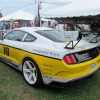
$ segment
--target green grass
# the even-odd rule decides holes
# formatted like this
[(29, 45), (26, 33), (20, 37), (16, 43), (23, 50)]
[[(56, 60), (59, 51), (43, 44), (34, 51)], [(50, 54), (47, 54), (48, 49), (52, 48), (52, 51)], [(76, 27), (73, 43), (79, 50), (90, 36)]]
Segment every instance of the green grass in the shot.
[(68, 87), (64, 89), (60, 89), (52, 88), (47, 86), (43, 86), (37, 89), (30, 86), (25, 82), (21, 73), (15, 70), (11, 67), (0, 62), (0, 100), (100, 100), (100, 71), (99, 71), (91, 78), (87, 78), (76, 82), (70, 87)]

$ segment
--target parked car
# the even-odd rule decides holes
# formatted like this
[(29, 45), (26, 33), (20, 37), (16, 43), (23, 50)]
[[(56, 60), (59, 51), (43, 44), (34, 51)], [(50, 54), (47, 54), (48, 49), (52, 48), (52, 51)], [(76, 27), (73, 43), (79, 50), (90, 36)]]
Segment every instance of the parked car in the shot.
[(100, 31), (99, 27), (95, 27), (94, 30), (88, 30), (88, 31), (81, 26), (77, 24), (72, 23), (68, 23), (68, 30), (66, 31), (78, 31), (82, 33), (82, 39), (90, 43), (93, 43), (98, 45), (98, 46), (100, 50)]
[[(94, 74), (99, 68), (100, 64), (100, 58), (99, 51), (96, 44), (92, 44), (87, 42), (83, 40), (81, 40), (81, 37), (78, 37), (77, 41), (69, 41), (68, 43), (66, 39), (66, 41), (61, 38), (62, 37), (62, 33), (60, 31), (53, 29), (49, 28), (37, 27), (21, 27), (23, 28), (18, 28), (11, 31), (5, 35), (0, 37), (0, 60), (10, 65), (16, 69), (21, 71), (23, 74), (25, 80), (28, 84), (33, 86), (36, 87), (40, 86), (43, 83), (47, 85), (52, 85), (56, 86), (59, 84), (57, 83), (65, 84), (69, 82), (70, 82), (81, 79), (82, 78), (87, 77)], [(64, 85), (60, 85), (61, 87)]]

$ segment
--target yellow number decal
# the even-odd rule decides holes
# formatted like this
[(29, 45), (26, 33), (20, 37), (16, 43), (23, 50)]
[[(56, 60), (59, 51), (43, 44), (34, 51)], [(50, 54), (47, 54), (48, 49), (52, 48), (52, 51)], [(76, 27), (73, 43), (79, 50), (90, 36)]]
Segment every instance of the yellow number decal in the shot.
[(9, 48), (8, 47), (4, 47), (4, 54), (9, 56)]

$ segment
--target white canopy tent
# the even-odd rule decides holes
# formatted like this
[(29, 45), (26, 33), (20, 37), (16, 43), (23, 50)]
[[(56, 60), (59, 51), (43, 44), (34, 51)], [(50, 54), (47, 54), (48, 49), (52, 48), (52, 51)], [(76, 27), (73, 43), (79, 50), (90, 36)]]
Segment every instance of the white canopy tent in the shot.
[(8, 15), (1, 18), (0, 17), (0, 21), (8, 21), (12, 19), (15, 20), (34, 20), (34, 15), (30, 13), (26, 12), (22, 10), (20, 10), (18, 11)]
[(46, 12), (45, 13), (41, 12), (41, 17), (46, 18), (60, 18), (63, 17), (61, 18), (71, 17), (75, 17), (86, 16), (90, 16), (88, 15), (94, 16), (100, 14), (100, 0), (79, 0), (75, 2), (68, 5), (63, 6)]
[[(18, 11), (8, 15), (1, 18), (0, 17), (0, 21), (8, 21), (12, 19), (15, 20), (28, 20), (33, 21), (34, 19), (34, 15), (30, 13), (26, 12), (22, 10), (20, 10)], [(50, 21), (50, 19), (47, 19), (41, 18), (42, 21)]]

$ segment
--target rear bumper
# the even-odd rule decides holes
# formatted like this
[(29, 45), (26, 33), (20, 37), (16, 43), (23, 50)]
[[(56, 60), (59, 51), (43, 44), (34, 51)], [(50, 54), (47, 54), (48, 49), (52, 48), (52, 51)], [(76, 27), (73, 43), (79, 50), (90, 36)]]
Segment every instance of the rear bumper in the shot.
[[(99, 68), (94, 71), (94, 72), (87, 74), (83, 76), (78, 77), (70, 79), (67, 80), (67, 79), (56, 78), (49, 76), (42, 75), (44, 84), (56, 87), (60, 87), (60, 88), (65, 87), (67, 83), (76, 81), (87, 77), (97, 72), (100, 68), (99, 66)], [(53, 83), (54, 83), (54, 84), (53, 85)], [(57, 83), (57, 84), (56, 85), (56, 83)], [(57, 85), (58, 83), (58, 86)], [(60, 84), (62, 85), (59, 85)]]
[(87, 77), (97, 72), (100, 68), (100, 66), (98, 69), (91, 73), (85, 75), (71, 80), (71, 82), (82, 79)]

